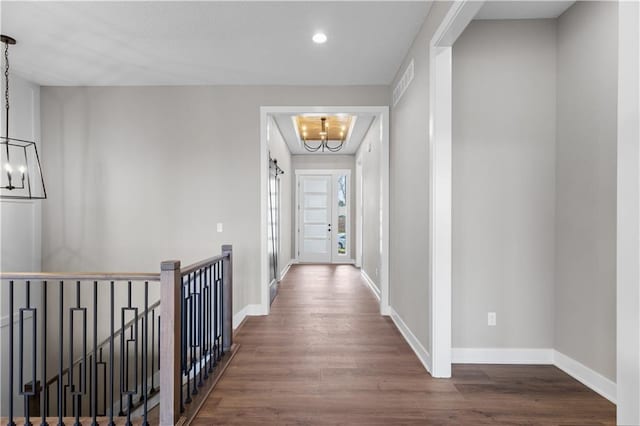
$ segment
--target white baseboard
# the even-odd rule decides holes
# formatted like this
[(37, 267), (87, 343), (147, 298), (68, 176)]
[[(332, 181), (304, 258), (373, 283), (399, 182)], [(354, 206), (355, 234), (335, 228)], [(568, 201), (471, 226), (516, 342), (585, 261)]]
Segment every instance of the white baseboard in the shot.
[(258, 316), (265, 315), (261, 304), (248, 304), (233, 316), (233, 329), (235, 330), (242, 322), (247, 316)]
[(417, 337), (413, 334), (409, 328), (404, 322), (397, 312), (391, 307), (389, 307), (391, 318), (398, 329), (414, 352), (427, 371), (431, 374), (431, 358), (429, 353), (419, 341)]
[(616, 402), (617, 387), (616, 383), (605, 377), (576, 360), (571, 358), (554, 349), (554, 365), (602, 396), (615, 404)]
[(379, 303), (381, 299), (380, 291), (373, 281), (364, 270), (365, 269), (361, 269), (361, 275), (362, 277), (365, 281), (367, 285), (373, 293), (377, 299)]
[(452, 348), (452, 363), (475, 364), (553, 364), (553, 349), (523, 348)]
[(294, 262), (293, 260), (289, 262), (281, 272), (280, 275), (280, 280), (284, 279), (284, 278), (290, 269), (290, 268)]
[(452, 348), (452, 363), (483, 364), (536, 364), (553, 365), (563, 371), (613, 403), (616, 404), (616, 383), (581, 363), (567, 356), (556, 350), (544, 348), (540, 349), (524, 348)]

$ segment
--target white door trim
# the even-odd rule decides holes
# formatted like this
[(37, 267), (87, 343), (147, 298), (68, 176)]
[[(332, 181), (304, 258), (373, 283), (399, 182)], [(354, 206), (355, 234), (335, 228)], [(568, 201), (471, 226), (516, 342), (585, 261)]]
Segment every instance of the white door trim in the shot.
[(260, 292), (261, 296), (260, 303), (262, 307), (260, 314), (268, 315), (270, 311), (269, 296), (269, 281), (267, 243), (267, 207), (268, 157), (267, 128), (268, 118), (271, 114), (286, 113), (343, 113), (347, 112), (376, 114), (381, 117), (382, 127), (381, 131), (382, 139), (382, 145), (380, 166), (381, 192), (381, 266), (380, 272), (381, 294), (380, 310), (382, 315), (390, 315), (389, 304), (389, 106), (383, 106), (261, 106), (260, 111), (260, 186), (260, 266), (261, 273)]
[(483, 5), (483, 1), (465, 0), (454, 2), (431, 40), (429, 50), (430, 70), (429, 98), (430, 102), (429, 133), (430, 191), (429, 207), (430, 215), (429, 231), (430, 267), (429, 286), (431, 325), (431, 374), (435, 377), (451, 377), (451, 195), (452, 191), (451, 174), (452, 130), (452, 47), (454, 43)]

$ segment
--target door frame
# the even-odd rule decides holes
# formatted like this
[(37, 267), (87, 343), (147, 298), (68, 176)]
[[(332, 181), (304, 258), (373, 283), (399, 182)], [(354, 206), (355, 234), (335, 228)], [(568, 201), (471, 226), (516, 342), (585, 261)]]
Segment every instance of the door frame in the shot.
[(268, 119), (272, 114), (291, 113), (369, 113), (379, 115), (381, 120), (382, 145), (380, 166), (381, 200), (381, 233), (380, 237), (381, 257), (381, 267), (380, 271), (381, 289), (380, 312), (386, 316), (390, 315), (389, 300), (389, 164), (389, 106), (260, 106), (260, 162), (259, 166), (260, 174), (260, 260), (260, 307), (255, 314), (262, 315), (268, 315), (270, 311), (269, 296), (269, 281), (267, 243), (267, 202), (268, 162)]
[[(349, 184), (348, 189), (349, 193), (353, 190), (350, 186), (352, 173), (350, 169), (295, 169), (295, 203), (293, 207), (295, 210), (295, 228), (293, 232), (295, 236), (295, 258), (296, 262), (300, 262), (299, 256), (300, 244), (300, 223), (299, 219), (300, 207), (300, 189), (299, 185), (301, 176), (332, 176), (332, 193), (335, 189), (333, 186), (336, 175), (347, 175)], [(338, 262), (334, 261), (334, 246), (332, 240), (331, 247), (331, 259), (329, 263), (336, 264), (353, 264), (354, 262), (352, 255), (355, 242), (349, 237), (348, 253), (344, 261)], [(347, 213), (348, 221), (346, 229), (347, 235), (351, 236), (352, 225), (351, 216), (352, 209), (351, 197), (347, 197)], [(332, 203), (331, 210), (331, 222), (334, 222), (335, 217), (333, 209), (335, 207)]]
[(429, 203), (429, 257), (430, 273), (428, 277), (431, 324), (431, 373), (433, 377), (451, 378), (452, 317), (452, 240), (451, 230), (452, 222), (452, 67), (452, 46), (483, 5), (485, 1), (463, 0), (453, 3), (431, 40), (429, 46), (429, 112), (429, 158), (430, 180)]

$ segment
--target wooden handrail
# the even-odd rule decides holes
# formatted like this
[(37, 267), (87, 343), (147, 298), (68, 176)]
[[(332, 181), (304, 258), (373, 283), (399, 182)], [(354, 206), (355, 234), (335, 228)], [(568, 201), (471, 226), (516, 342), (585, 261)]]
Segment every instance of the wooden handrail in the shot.
[(181, 268), (180, 272), (182, 276), (189, 274), (198, 270), (202, 268), (213, 264), (223, 259), (230, 255), (227, 253), (223, 253), (223, 254), (212, 257), (192, 264), (183, 268)]
[(160, 273), (131, 273), (127, 272), (123, 273), (87, 272), (64, 272), (60, 273), (50, 272), (2, 272), (0, 275), (0, 280), (20, 280), (43, 281), (133, 281), (160, 281)]

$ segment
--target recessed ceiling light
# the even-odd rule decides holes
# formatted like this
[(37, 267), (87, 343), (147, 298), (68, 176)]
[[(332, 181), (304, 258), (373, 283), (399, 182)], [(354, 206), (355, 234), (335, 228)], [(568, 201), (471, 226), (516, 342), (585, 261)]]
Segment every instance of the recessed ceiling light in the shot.
[(322, 44), (326, 42), (327, 41), (327, 37), (324, 33), (321, 32), (315, 33), (312, 38), (313, 42), (314, 42), (317, 44)]

